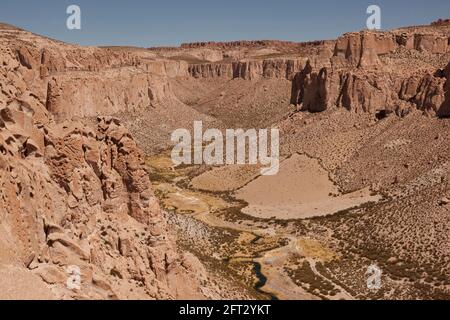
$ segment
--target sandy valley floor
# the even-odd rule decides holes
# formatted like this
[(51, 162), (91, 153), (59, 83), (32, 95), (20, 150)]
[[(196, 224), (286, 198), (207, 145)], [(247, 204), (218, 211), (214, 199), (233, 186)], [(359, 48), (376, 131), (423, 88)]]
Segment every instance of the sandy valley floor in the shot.
[(305, 155), (295, 154), (281, 163), (280, 170), (276, 176), (260, 176), (236, 192), (236, 197), (247, 202), (248, 206), (243, 209), (244, 213), (260, 218), (291, 219), (309, 218), (328, 215), (372, 201), (378, 201), (381, 197), (371, 194), (369, 188), (348, 194), (342, 195), (335, 184), (330, 180), (328, 172), (322, 168), (318, 160), (309, 157)]

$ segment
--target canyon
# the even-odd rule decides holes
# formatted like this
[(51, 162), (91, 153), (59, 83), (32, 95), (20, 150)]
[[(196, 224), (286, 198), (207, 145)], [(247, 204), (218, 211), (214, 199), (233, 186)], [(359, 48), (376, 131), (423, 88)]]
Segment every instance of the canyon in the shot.
[[(389, 31), (363, 31), (344, 34), (337, 39), (300, 43), (271, 40), (191, 43), (175, 47), (145, 48), (125, 47), (84, 47), (50, 39), (7, 24), (0, 24), (0, 298), (13, 299), (446, 299), (450, 297), (449, 199), (450, 190), (450, 25), (443, 19), (428, 25), (401, 28)], [(189, 127), (201, 120), (205, 129), (280, 129), (280, 173), (272, 177), (263, 177), (257, 165), (174, 164), (170, 157), (172, 131)], [(375, 263), (383, 270), (382, 289), (374, 291), (366, 287), (366, 269)], [(74, 289), (66, 285), (74, 265), (80, 270), (80, 288)]]

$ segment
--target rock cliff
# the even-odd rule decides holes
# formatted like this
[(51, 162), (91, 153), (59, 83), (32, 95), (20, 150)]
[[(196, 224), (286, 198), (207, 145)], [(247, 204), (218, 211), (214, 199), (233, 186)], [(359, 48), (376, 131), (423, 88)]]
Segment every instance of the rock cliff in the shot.
[[(178, 251), (152, 190), (140, 151), (127, 129), (115, 117), (99, 116), (95, 124), (73, 120), (74, 116), (90, 116), (96, 114), (109, 114), (128, 108), (141, 108), (160, 98), (170, 96), (170, 90), (161, 79), (182, 69), (179, 63), (174, 66), (159, 62), (159, 75), (152, 64), (141, 63), (134, 54), (106, 49), (74, 47), (36, 36), (21, 30), (7, 28), (0, 31), (0, 179), (0, 285), (3, 298), (46, 298), (147, 299), (204, 298), (199, 282), (206, 275), (196, 257)], [(9, 278), (18, 278), (14, 287), (7, 284)], [(152, 70), (143, 73), (144, 67)]]
[(238, 78), (248, 80), (255, 80), (263, 78), (271, 79), (283, 79), (292, 80), (295, 74), (302, 69), (306, 59), (301, 58), (297, 59), (278, 59), (250, 60), (246, 59), (230, 63), (198, 64), (191, 64), (188, 69), (190, 75), (195, 78), (224, 78), (229, 80)]
[[(446, 88), (448, 84), (448, 69), (440, 68), (442, 61), (450, 61), (448, 41), (448, 35), (444, 33), (425, 34), (400, 32), (379, 33), (364, 31), (364, 32), (347, 34), (339, 38), (336, 42), (333, 55), (328, 66), (312, 65), (309, 61), (303, 69), (294, 76), (292, 88), (291, 103), (299, 105), (299, 109), (314, 112), (318, 112), (337, 107), (341, 107), (357, 112), (364, 112), (375, 113), (380, 111), (395, 112), (400, 116), (412, 108), (416, 108), (432, 115), (448, 116), (448, 96)], [(414, 59), (418, 60), (417, 69), (405, 65), (405, 55), (410, 59), (406, 64), (411, 63)], [(430, 63), (433, 59), (440, 61), (434, 64)]]

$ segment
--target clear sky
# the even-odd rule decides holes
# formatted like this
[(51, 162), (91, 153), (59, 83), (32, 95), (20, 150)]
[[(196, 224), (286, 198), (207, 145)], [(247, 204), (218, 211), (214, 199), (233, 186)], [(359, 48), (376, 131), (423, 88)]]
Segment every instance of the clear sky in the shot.
[[(271, 39), (298, 41), (305, 41), (321, 39), (332, 39), (345, 32), (360, 30), (365, 28), (367, 16), (366, 11), (369, 4), (378, 4), (382, 10), (382, 29), (389, 29), (401, 26), (427, 24), (439, 18), (450, 18), (450, 0), (381, 0), (377, 1), (355, 0), (312, 0), (308, 1), (296, 0), (168, 0), (164, 1), (154, 0), (17, 0), (0, 0), (0, 21), (12, 24), (37, 33), (68, 42), (86, 45), (130, 45), (146, 47), (164, 45), (177, 45), (183, 42), (204, 41), (210, 40), (217, 41)], [(66, 7), (71, 4), (80, 5), (82, 16), (82, 30), (68, 30), (66, 26)]]

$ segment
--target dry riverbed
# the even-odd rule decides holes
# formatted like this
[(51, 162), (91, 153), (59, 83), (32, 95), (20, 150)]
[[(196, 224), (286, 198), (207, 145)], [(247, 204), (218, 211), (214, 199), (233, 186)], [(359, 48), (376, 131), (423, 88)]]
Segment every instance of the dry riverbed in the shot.
[(300, 236), (299, 231), (309, 218), (328, 215), (369, 202), (379, 201), (379, 197), (366, 190), (344, 195), (340, 193), (318, 161), (303, 155), (296, 154), (282, 161), (280, 171), (277, 176), (258, 176), (259, 168), (250, 166), (232, 166), (201, 169), (197, 166), (184, 166), (174, 167), (168, 154), (164, 153), (146, 159), (156, 194), (160, 200), (163, 208), (175, 217), (172, 222), (178, 225), (179, 237), (188, 249), (200, 257), (207, 266), (215, 272), (235, 281), (245, 288), (254, 298), (281, 299), (352, 299), (351, 294), (321, 273), (320, 268), (323, 263), (340, 260), (340, 256), (327, 246), (326, 241), (317, 241), (308, 236)]

